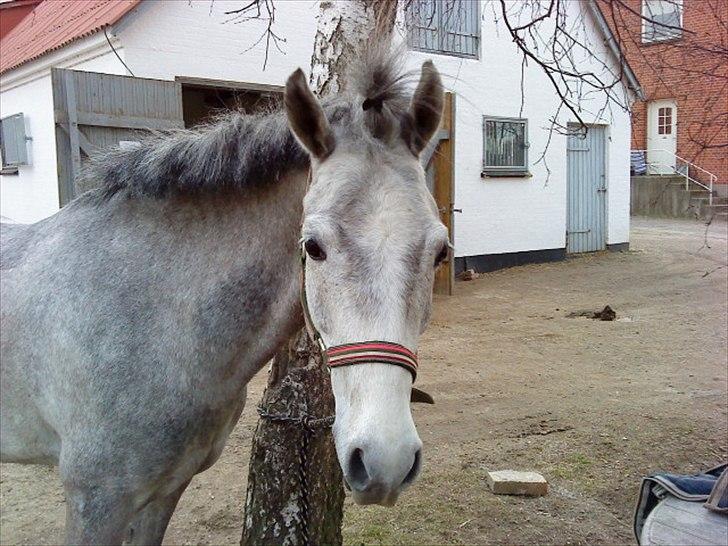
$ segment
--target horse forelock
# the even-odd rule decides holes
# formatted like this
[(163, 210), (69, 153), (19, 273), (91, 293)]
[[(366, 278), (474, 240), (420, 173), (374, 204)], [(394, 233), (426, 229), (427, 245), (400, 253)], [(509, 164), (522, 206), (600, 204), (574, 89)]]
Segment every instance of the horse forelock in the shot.
[(404, 66), (405, 52), (404, 48), (372, 47), (363, 54), (358, 62), (353, 65), (348, 79), (351, 83), (353, 108), (359, 114), (367, 135), (385, 143), (399, 136), (402, 121), (408, 114), (412, 92), (411, 87), (416, 74), (405, 70)]

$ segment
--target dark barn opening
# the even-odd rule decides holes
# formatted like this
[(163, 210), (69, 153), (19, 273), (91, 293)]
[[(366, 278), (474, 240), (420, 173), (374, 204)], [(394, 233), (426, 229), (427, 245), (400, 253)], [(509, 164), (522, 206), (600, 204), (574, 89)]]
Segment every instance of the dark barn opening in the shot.
[(255, 84), (186, 78), (176, 78), (182, 84), (182, 101), (184, 125), (188, 128), (213, 120), (216, 116), (230, 110), (240, 110), (249, 114), (263, 112), (274, 108), (278, 106), (282, 97), (282, 87)]

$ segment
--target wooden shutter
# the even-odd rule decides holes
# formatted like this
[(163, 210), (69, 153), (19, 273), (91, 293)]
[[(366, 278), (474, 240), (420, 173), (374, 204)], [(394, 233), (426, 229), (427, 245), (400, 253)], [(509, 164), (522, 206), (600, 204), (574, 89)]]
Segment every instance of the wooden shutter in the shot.
[(26, 139), (24, 115), (19, 113), (0, 120), (0, 153), (2, 156), (2, 166), (6, 167), (23, 165), (27, 165), (28, 161)]

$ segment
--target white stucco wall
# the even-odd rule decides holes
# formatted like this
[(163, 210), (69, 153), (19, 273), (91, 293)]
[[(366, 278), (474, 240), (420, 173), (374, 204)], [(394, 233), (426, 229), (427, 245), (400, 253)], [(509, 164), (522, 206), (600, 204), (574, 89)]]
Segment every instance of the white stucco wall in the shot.
[(623, 111), (615, 111), (610, 126), (609, 150), (607, 167), (608, 177), (607, 208), (607, 244), (616, 244), (630, 242), (630, 164), (631, 134), (631, 120), (629, 114)]
[(24, 113), (26, 135), (33, 139), (27, 143), (29, 165), (20, 166), (18, 175), (0, 175), (0, 215), (13, 221), (23, 223), (36, 221), (52, 214), (58, 210), (58, 197), (52, 91), (50, 73), (23, 85), (0, 92), (0, 118), (19, 113)]
[[(523, 111), (519, 113), (521, 106), (521, 55), (504, 28), (495, 24), (492, 8), (487, 2), (482, 4), (481, 52), (478, 60), (411, 51), (409, 64), (415, 70), (425, 59), (432, 58), (442, 74), (446, 88), (456, 94), (455, 206), (464, 212), (455, 214), (455, 256), (468, 256), (564, 248), (566, 243), (567, 187), (566, 136), (554, 132), (549, 143), (549, 121), (557, 112), (559, 100), (543, 70), (532, 62), (525, 68)], [(629, 156), (631, 128), (629, 114), (615, 106), (601, 117), (589, 113), (589, 105), (585, 104), (584, 122), (609, 125), (607, 168), (607, 245), (629, 241)], [(483, 115), (506, 117), (522, 117), (528, 119), (530, 147), (528, 151), (530, 178), (482, 178), (483, 144)], [(603, 59), (613, 60), (599, 39), (592, 21), (578, 1), (567, 3), (570, 17), (583, 19), (598, 55)], [(563, 110), (559, 118), (561, 124), (577, 121)], [(593, 70), (598, 69), (586, 56), (580, 61)], [(594, 98), (595, 113), (605, 101)], [(537, 160), (545, 153), (544, 160)]]
[[(415, 70), (426, 58), (432, 58), (443, 74), (447, 89), (456, 93), (455, 207), (464, 211), (454, 217), (456, 256), (467, 256), (565, 247), (566, 217), (566, 138), (554, 132), (547, 148), (548, 125), (558, 106), (558, 99), (540, 68), (532, 64), (525, 71), (523, 116), (529, 120), (529, 157), (531, 178), (481, 178), (483, 148), (482, 115), (518, 117), (520, 106), (521, 57), (502, 27), (497, 29), (486, 2), (483, 9), (481, 56), (478, 60), (411, 52), (407, 63)], [(267, 66), (263, 71), (264, 42), (254, 45), (263, 30), (263, 22), (236, 23), (223, 13), (241, 4), (238, 0), (195, 0), (191, 1), (144, 2), (113, 29), (114, 42), (122, 57), (136, 76), (171, 80), (180, 76), (281, 85), (296, 67), (308, 68), (316, 26), (317, 2), (313, 0), (277, 2), (275, 32), (287, 41), (281, 44), (282, 52), (271, 46)], [(611, 244), (629, 241), (629, 159), (630, 123), (628, 114), (616, 108), (599, 120), (590, 115), (585, 104), (585, 121), (609, 124), (607, 241)], [(35, 164), (13, 182), (0, 181), (3, 198), (2, 215), (28, 222), (53, 212), (57, 206), (54, 146), (42, 147), (34, 139)], [(3, 91), (3, 115), (33, 106), (34, 132), (52, 132), (52, 113), (50, 109), (50, 77), (44, 87), (39, 83), (37, 89)], [(124, 74), (125, 69), (99, 36), (95, 55), (76, 60), (74, 68)], [(567, 3), (572, 17), (584, 17), (578, 2)], [(603, 58), (610, 58), (598, 39), (593, 39)], [(562, 111), (561, 122), (572, 121)], [(535, 162), (545, 150), (545, 161)], [(33, 188), (30, 198), (23, 188)], [(46, 191), (42, 199), (31, 196)], [(20, 99), (32, 96), (27, 105)], [(591, 18), (584, 18), (591, 29)], [(70, 66), (67, 58), (61, 63)]]
[(242, 7), (240, 0), (193, 0), (189, 1), (145, 2), (117, 26), (115, 33), (124, 45), (125, 59), (136, 76), (172, 80), (177, 76), (200, 77), (222, 80), (282, 85), (289, 74), (298, 67), (308, 70), (313, 49), (318, 3), (313, 0), (276, 2), (276, 21), (273, 31), (287, 41), (279, 44), (282, 52), (271, 43), (267, 65), (264, 71), (265, 40), (255, 45), (265, 28), (265, 23), (261, 21), (237, 22), (223, 12)]
[[(17, 175), (0, 175), (0, 215), (16, 222), (31, 223), (51, 215), (59, 209), (59, 202), (52, 89), (50, 71), (54, 67), (119, 74), (125, 74), (126, 70), (110, 49), (104, 35), (95, 35), (79, 41), (62, 50), (50, 54), (36, 61), (20, 67), (0, 77), (0, 118), (23, 112), (26, 124), (26, 134), (32, 138), (28, 143), (29, 165), (21, 166)], [(123, 50), (119, 43), (115, 45), (123, 59)]]

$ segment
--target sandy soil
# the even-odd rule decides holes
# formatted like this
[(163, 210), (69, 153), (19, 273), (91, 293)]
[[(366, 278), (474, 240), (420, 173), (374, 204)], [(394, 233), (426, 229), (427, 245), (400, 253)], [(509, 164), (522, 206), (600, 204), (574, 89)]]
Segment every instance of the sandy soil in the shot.
[[(716, 464), (728, 456), (727, 300), (728, 294), (726, 223), (711, 226), (705, 246), (704, 227), (696, 222), (634, 219), (630, 252), (587, 255), (554, 264), (527, 266), (487, 274), (474, 281), (457, 283), (455, 297), (437, 299), (433, 321), (422, 342), (419, 384), (437, 398), (436, 406), (416, 406), (413, 413), (425, 446), (425, 463), (422, 478), (393, 509), (355, 506), (347, 499), (344, 535), (346, 544), (377, 543), (541, 543), (604, 544), (633, 543), (631, 520), (640, 477), (656, 469), (691, 472)], [(249, 447), (264, 379), (261, 374), (251, 385), (248, 405), (218, 464), (192, 481), (172, 521), (164, 544), (237, 544), (240, 536)], [(55, 469), (2, 465), (0, 469), (0, 543), (5, 544), (56, 544), (63, 539), (64, 504)], [(550, 482), (549, 496), (533, 499), (493, 496), (484, 480), (485, 469), (539, 470)], [(565, 316), (574, 311), (601, 309), (607, 303), (617, 311), (618, 321), (605, 322)]]

